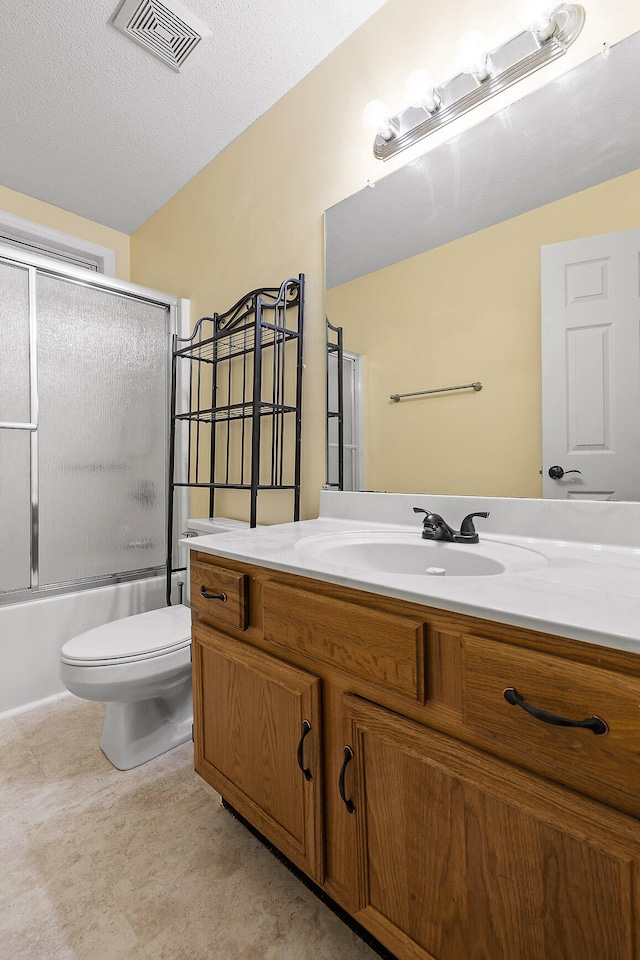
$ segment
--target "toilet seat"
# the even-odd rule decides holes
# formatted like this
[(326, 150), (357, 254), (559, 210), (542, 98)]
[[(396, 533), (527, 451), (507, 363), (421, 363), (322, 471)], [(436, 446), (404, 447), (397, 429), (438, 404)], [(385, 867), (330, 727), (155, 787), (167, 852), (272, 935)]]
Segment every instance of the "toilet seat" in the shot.
[(146, 612), (110, 622), (89, 630), (70, 639), (61, 649), (61, 661), (71, 666), (103, 666), (130, 663), (163, 656), (188, 647), (191, 641), (191, 628), (190, 609), (182, 604)]

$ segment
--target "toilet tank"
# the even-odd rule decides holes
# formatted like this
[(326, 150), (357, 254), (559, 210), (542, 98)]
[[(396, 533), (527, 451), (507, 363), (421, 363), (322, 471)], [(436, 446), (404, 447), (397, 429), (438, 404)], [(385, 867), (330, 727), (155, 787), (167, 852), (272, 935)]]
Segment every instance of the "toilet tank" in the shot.
[(191, 518), (187, 520), (187, 530), (191, 532), (196, 532), (199, 536), (218, 534), (246, 529), (250, 526), (248, 522), (222, 517), (215, 517), (211, 518)]
[[(250, 524), (246, 521), (241, 521), (224, 517), (214, 517), (210, 518), (189, 518), (186, 525), (187, 535), (194, 536), (200, 536), (220, 534), (248, 529)], [(190, 606), (190, 587), (189, 568), (187, 565), (184, 596), (183, 602)]]

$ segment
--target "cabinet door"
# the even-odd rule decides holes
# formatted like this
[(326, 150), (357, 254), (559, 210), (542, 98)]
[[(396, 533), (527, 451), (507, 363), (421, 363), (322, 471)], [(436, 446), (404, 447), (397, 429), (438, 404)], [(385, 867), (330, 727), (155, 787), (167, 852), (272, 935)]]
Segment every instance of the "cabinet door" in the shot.
[(320, 727), (320, 682), (318, 678), (200, 624), (193, 624), (194, 731), (196, 771), (282, 852), (318, 882), (323, 880), (321, 750)]
[(534, 776), (349, 694), (342, 702), (354, 757), (345, 776), (346, 798), (353, 800), (357, 820), (360, 902), (356, 918), (403, 960), (616, 960), (639, 960), (637, 923), (638, 909), (637, 869), (640, 856), (640, 824), (636, 820)]

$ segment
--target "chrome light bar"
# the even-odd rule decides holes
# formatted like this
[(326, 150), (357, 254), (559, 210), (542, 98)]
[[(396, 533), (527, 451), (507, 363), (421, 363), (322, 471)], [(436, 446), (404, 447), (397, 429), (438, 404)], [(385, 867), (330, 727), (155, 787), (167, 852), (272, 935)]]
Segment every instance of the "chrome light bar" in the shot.
[(585, 22), (585, 9), (578, 4), (562, 4), (551, 12), (545, 30), (533, 28), (524, 30), (486, 54), (484, 70), (458, 73), (433, 90), (425, 105), (407, 107), (387, 121), (383, 130), (375, 135), (373, 151), (376, 158), (386, 160), (416, 143), (550, 62), (562, 56), (579, 35)]

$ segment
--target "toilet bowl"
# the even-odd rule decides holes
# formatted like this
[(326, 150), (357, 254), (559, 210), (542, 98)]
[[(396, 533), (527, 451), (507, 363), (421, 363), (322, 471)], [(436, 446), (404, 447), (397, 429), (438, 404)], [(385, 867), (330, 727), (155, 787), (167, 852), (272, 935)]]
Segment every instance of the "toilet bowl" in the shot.
[(192, 730), (191, 662), (190, 658), (191, 636), (190, 609), (183, 605), (176, 605), (131, 616), (102, 625), (72, 638), (62, 648), (60, 660), (60, 679), (69, 691), (83, 699), (105, 702), (107, 706), (100, 745), (107, 758), (119, 769), (128, 770), (156, 757), (191, 738)]

